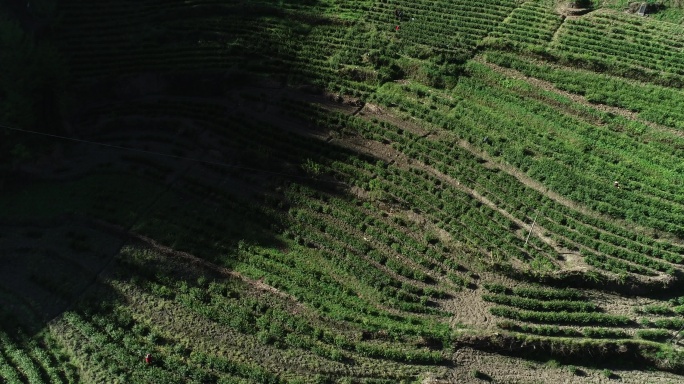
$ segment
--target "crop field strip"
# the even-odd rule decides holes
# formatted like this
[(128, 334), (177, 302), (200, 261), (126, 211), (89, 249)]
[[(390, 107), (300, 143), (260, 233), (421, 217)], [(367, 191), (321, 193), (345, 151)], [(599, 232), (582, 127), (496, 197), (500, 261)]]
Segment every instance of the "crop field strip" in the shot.
[[(474, 47), (478, 40), (485, 36), (493, 26), (510, 14), (516, 5), (515, 1), (499, 0), (489, 0), (477, 5), (462, 1), (448, 4), (442, 4), (431, 2), (396, 1), (391, 4), (382, 1), (376, 2), (375, 6), (368, 15), (369, 19), (377, 24), (384, 25), (390, 30), (399, 25), (401, 29), (398, 34), (401, 38), (413, 43), (423, 44), (444, 52), (466, 52)], [(397, 20), (394, 13), (397, 8), (403, 12), (403, 20)]]
[[(107, 377), (116, 377), (127, 373), (131, 374), (130, 380), (138, 381), (142, 379), (167, 381), (172, 380), (179, 380), (185, 373), (173, 372), (174, 367), (181, 367), (178, 365), (162, 363), (149, 370), (141, 371), (135, 369), (139, 362), (135, 351), (153, 348), (153, 343), (139, 334), (123, 331), (115, 318), (86, 318), (72, 313), (68, 313), (63, 317), (65, 329), (61, 330), (69, 336), (69, 341), (87, 364), (97, 366), (101, 371), (99, 375), (90, 379), (97, 380), (108, 380)], [(193, 376), (211, 378), (211, 375), (196, 367)], [(77, 347), (81, 346), (96, 345), (100, 347), (91, 352)], [(100, 329), (102, 322), (105, 322), (107, 329)], [(111, 364), (109, 369), (106, 363)], [(145, 375), (137, 378), (136, 375)], [(138, 327), (144, 332), (144, 328)]]
[[(268, 137), (261, 137), (253, 130), (249, 130), (250, 134), (249, 139), (254, 140), (251, 143), (245, 142), (246, 143), (240, 144), (245, 146), (254, 145), (250, 144), (262, 140), (268, 140), (266, 139), (274, 140), (278, 142), (285, 142), (292, 141), (292, 137), (286, 138), (284, 137), (280, 138), (276, 137), (274, 138), (272, 133), (269, 133)], [(284, 147), (282, 155), (279, 153), (275, 153), (273, 154), (282, 159), (288, 158), (285, 153), (287, 151), (287, 147)], [(230, 132), (234, 134), (238, 131), (234, 129)], [(235, 137), (232, 137), (230, 141), (235, 142)], [(237, 125), (232, 125), (232, 127), (237, 129)], [(176, 211), (174, 215), (178, 215), (179, 212)], [(302, 148), (302, 145), (298, 145), (298, 147)], [(311, 156), (316, 156), (312, 152)], [(358, 271), (362, 271), (365, 269), (363, 268)], [(400, 284), (399, 282), (396, 284)]]
[[(382, 219), (388, 214), (378, 211), (371, 205), (364, 205), (362, 209), (356, 208), (354, 209), (342, 201), (334, 200), (346, 208), (338, 218), (354, 226), (363, 232), (364, 238), (368, 237), (383, 241), (385, 245), (398, 251), (398, 257), (411, 259), (414, 270), (410, 272), (408, 277), (414, 277), (422, 281), (431, 279), (428, 273), (420, 272), (423, 267), (429, 271), (438, 272), (442, 275), (456, 272), (456, 270), (464, 268), (451, 259), (451, 256), (437, 238), (431, 238), (427, 241), (416, 236), (417, 226), (408, 226), (405, 219), (395, 216), (389, 221)], [(386, 262), (386, 257), (381, 260)]]
[(558, 324), (571, 324), (609, 326), (631, 325), (632, 320), (625, 316), (619, 316), (602, 313), (596, 305), (583, 299), (580, 293), (571, 290), (557, 291), (546, 289), (515, 289), (511, 290), (499, 285), (484, 285), (492, 293), (483, 296), (484, 300), (501, 305), (490, 308), (490, 312), (495, 315), (507, 318), (524, 321)]
[(645, 70), (666, 83), (669, 79), (677, 80), (681, 85), (681, 77), (684, 73), (684, 64), (682, 52), (684, 41), (676, 26), (613, 13), (595, 13), (585, 17), (566, 21), (554, 43), (550, 45), (550, 52), (560, 57), (583, 62), (594, 62), (609, 68), (613, 65), (618, 73)]
[(562, 20), (561, 16), (553, 12), (553, 5), (546, 1), (527, 1), (513, 11), (509, 16), (493, 30), (489, 37), (497, 39), (501, 39), (508, 43), (517, 44), (523, 44), (531, 47), (544, 46), (550, 42), (557, 29), (561, 26)]
[[(279, 371), (300, 370), (308, 366), (324, 373), (333, 374), (341, 374), (376, 377), (388, 376), (397, 378), (416, 370), (406, 366), (400, 367), (396, 364), (389, 363), (391, 368), (383, 372), (383, 367), (377, 365), (373, 368), (349, 367), (339, 363), (340, 359), (348, 358), (350, 354), (333, 345), (345, 343), (346, 336), (336, 335), (335, 330), (316, 329), (292, 330), (291, 325), (287, 325), (290, 320), (274, 318), (276, 308), (268, 308), (262, 303), (252, 302), (252, 308), (256, 308), (255, 318), (248, 320), (252, 322), (256, 321), (258, 328), (264, 330), (257, 333), (257, 338), (262, 339), (266, 337), (279, 348), (288, 345), (301, 350), (278, 362), (278, 353), (274, 350), (255, 338), (238, 334), (229, 329), (225, 329), (223, 338), (227, 341), (224, 353), (230, 357), (227, 361), (247, 366), (243, 369), (247, 374), (251, 371), (266, 371), (256, 367), (255, 362), (249, 355), (259, 356), (261, 360), (260, 365), (270, 371)], [(221, 309), (216, 308), (212, 311), (218, 315), (217, 322), (233, 321), (237, 313), (222, 313)], [(199, 364), (212, 364), (212, 359), (208, 354), (205, 358), (197, 353), (196, 360)], [(168, 308), (173, 313), (181, 315), (180, 310)], [(306, 352), (301, 352), (309, 349), (318, 357), (312, 356)], [(289, 314), (278, 314), (288, 319), (293, 319)], [(197, 308), (196, 302), (188, 302), (184, 305), (192, 305)], [(256, 331), (247, 331), (249, 335)], [(283, 339), (283, 330), (287, 335)], [(365, 358), (354, 357), (361, 360)], [(144, 312), (139, 315), (144, 317)], [(292, 362), (288, 366), (288, 360)]]
[[(176, 30), (151, 31), (152, 36), (145, 40), (136, 42), (132, 41), (133, 36), (138, 36), (142, 33), (134, 28), (128, 34), (120, 30), (112, 41), (112, 33), (102, 26), (100, 21), (85, 18), (84, 32), (75, 33), (72, 38), (65, 36), (67, 49), (79, 50), (71, 54), (75, 71), (89, 77), (120, 73), (134, 73), (154, 69), (188, 69), (199, 64), (208, 69), (213, 63), (216, 69), (231, 65), (237, 59), (230, 45), (207, 42), (203, 43), (201, 37), (193, 41), (189, 41), (183, 30)], [(251, 34), (269, 32), (263, 26), (255, 31), (248, 19), (244, 21), (236, 19), (229, 22), (222, 32), (228, 35), (247, 36)], [(144, 14), (138, 19), (132, 19), (130, 25), (137, 28), (146, 17), (154, 18), (154, 14)], [(117, 18), (112, 19), (110, 14), (102, 13), (109, 18), (103, 21), (106, 26), (108, 19), (117, 30), (120, 25)], [(121, 19), (130, 20), (131, 13), (121, 13)], [(177, 39), (160, 45), (155, 39), (165, 41), (173, 38)], [(88, 35), (88, 39), (81, 38), (84, 33)], [(71, 40), (78, 41), (71, 44)], [(229, 27), (235, 25), (234, 29)]]
[[(0, 331), (0, 339), (2, 343), (0, 349), (0, 378), (9, 383), (41, 383), (45, 382), (60, 383), (76, 383), (72, 368), (67, 365), (63, 364), (65, 356), (61, 354), (58, 347), (48, 334), (43, 333), (37, 336), (30, 337), (21, 332), (9, 336), (5, 331)], [(8, 320), (14, 324), (18, 322), (40, 324), (41, 320), (35, 319), (35, 313), (19, 319), (13, 319), (13, 314), (6, 313), (4, 307), (0, 314), (0, 323), (4, 329), (12, 329), (8, 324)]]
[[(85, 325), (78, 325), (82, 323), (77, 320), (70, 320), (73, 324), (77, 326), (80, 331), (85, 333), (88, 337), (96, 337), (92, 335), (97, 335), (96, 331), (93, 330), (91, 326)], [(202, 361), (200, 355), (195, 355), (192, 361), (196, 361), (198, 363), (203, 363), (203, 365), (210, 363), (209, 365), (214, 366), (218, 364), (218, 366), (226, 366), (225, 363), (222, 363), (218, 360), (212, 360)], [(242, 368), (243, 375), (250, 372), (257, 372), (260, 370), (253, 367), (245, 366), (247, 367)], [(99, 320), (100, 324), (109, 324), (110, 320), (103, 319)], [(199, 302), (193, 302), (192, 308), (200, 308), (196, 305), (201, 303)], [(150, 376), (154, 378), (154, 375), (159, 375), (159, 373), (151, 373)], [(235, 367), (235, 364), (228, 364), (227, 367)], [(114, 350), (110, 350), (113, 352), (108, 352), (104, 351), (101, 353), (115, 353)], [(119, 331), (114, 330), (117, 334), (122, 335)], [(109, 330), (106, 332), (111, 334), (112, 330)], [(120, 318), (122, 315), (116, 315)], [(192, 290), (196, 291), (196, 287)], [(103, 320), (106, 323), (102, 323)], [(97, 325), (96, 328), (100, 328)], [(126, 342), (130, 344), (130, 341)], [(115, 337), (120, 337), (119, 335)], [(156, 377), (159, 379), (159, 376)], [(233, 370), (236, 368), (232, 368)], [(75, 323), (72, 322), (75, 321)], [(171, 364), (171, 362), (168, 363)], [(138, 332), (140, 331), (135, 331)], [(124, 353), (126, 352), (121, 352)]]
[[(420, 144), (416, 141), (417, 137), (412, 137), (412, 135), (405, 132), (401, 134), (406, 136), (404, 137), (395, 136), (390, 134), (384, 137), (377, 137), (378, 133), (363, 132), (360, 128), (366, 126), (366, 130), (373, 127), (366, 123), (359, 122), (353, 123), (349, 126), (356, 128), (355, 132), (361, 133), (367, 137), (379, 141), (391, 141), (398, 145), (403, 141), (411, 141), (415, 140), (413, 150), (425, 154), (422, 158), (425, 162), (427, 160), (425, 156), (429, 156), (429, 154), (434, 153), (436, 148), (430, 148), (430, 150), (420, 151)], [(481, 227), (474, 231), (468, 232), (472, 230), (468, 228), (467, 221), (462, 221), (464, 227), (457, 230), (447, 230), (452, 236), (456, 236), (460, 240), (461, 236), (465, 237), (464, 242), (470, 237), (464, 234), (469, 234), (473, 236), (470, 240), (480, 238), (483, 232), (485, 233), (490, 232), (486, 229)], [(436, 184), (441, 182), (423, 171), (416, 170), (410, 173), (405, 173), (409, 178), (417, 181), (416, 176), (422, 175), (432, 182), (431, 186), (426, 186), (425, 190), (431, 190), (438, 191), (446, 188)], [(468, 200), (468, 197), (460, 194), (454, 194), (455, 190), (448, 190), (450, 191), (442, 194), (443, 199), (452, 194), (454, 197), (461, 196), (459, 199), (452, 202), (450, 204), (456, 203), (457, 206), (471, 205), (472, 200)], [(460, 211), (456, 206), (450, 208), (444, 204), (447, 204), (444, 202), (438, 202), (434, 201), (432, 204), (436, 204), (438, 211), (431, 209), (425, 213), (431, 213), (430, 211), (438, 212), (440, 210), (445, 210), (452, 213)], [(512, 223), (496, 214), (494, 214), (495, 221), (491, 223), (500, 221), (505, 228), (510, 228)], [(427, 208), (430, 204), (408, 204), (398, 197), (398, 205), (422, 207), (426, 207)], [(393, 187), (383, 187), (382, 190), (387, 191), (394, 191), (384, 193), (396, 193), (395, 191), (400, 191), (405, 188), (400, 185)], [(416, 195), (407, 190), (405, 191), (406, 196), (414, 196)], [(453, 222), (453, 219), (449, 220), (445, 217), (442, 222), (445, 223)], [(506, 247), (504, 243), (498, 244), (492, 248), (502, 247)], [(483, 221), (482, 219), (476, 221), (481, 223), (490, 221), (489, 217)], [(544, 249), (544, 245), (540, 245), (544, 251), (542, 252), (550, 252), (550, 249)], [(382, 132), (382, 128), (375, 127), (377, 132)], [(435, 220), (435, 223), (439, 225), (440, 220)], [(511, 241), (516, 242), (508, 237), (507, 241)], [(432, 164), (439, 163), (436, 159)], [(292, 111), (292, 106), (288, 108)], [(372, 189), (369, 193), (373, 193)]]
[[(585, 235), (575, 234), (572, 237), (581, 244), (588, 244), (592, 247), (589, 248), (611, 253), (616, 252), (629, 259), (638, 261), (642, 263), (648, 263), (647, 265), (655, 266), (662, 271), (667, 271), (670, 269), (665, 265), (651, 262), (644, 258), (640, 257), (633, 253), (630, 253), (623, 249), (624, 240), (595, 231), (593, 237), (600, 237), (604, 239), (611, 239), (618, 242), (614, 244), (623, 244), (616, 247), (608, 244), (604, 245)], [(544, 222), (540, 221), (540, 225), (552, 230), (556, 229), (559, 235), (568, 229), (546, 219)], [(622, 267), (633, 271), (640, 272), (647, 275), (653, 275), (654, 273), (648, 269), (638, 268), (631, 264), (627, 264), (621, 263)], [(387, 140), (398, 143), (405, 139), (397, 136), (386, 136), (386, 138), (378, 139), (376, 136), (374, 139), (380, 140)], [(435, 153), (436, 148), (432, 147), (424, 150), (417, 150), (417, 152), (422, 154)], [(470, 168), (473, 172), (477, 172), (477, 167), (481, 168), (476, 161), (472, 161), (474, 162), (466, 167)], [(484, 185), (490, 193), (500, 188), (495, 187), (494, 181), (493, 185)], [(598, 256), (592, 252), (583, 251), (589, 257), (594, 257), (589, 260), (596, 260)], [(674, 261), (681, 262), (681, 256), (677, 255), (673, 255), (668, 258)], [(569, 221), (573, 220), (572, 218), (562, 217), (565, 226), (567, 226)], [(498, 201), (505, 200), (511, 202), (515, 201), (512, 197), (508, 199), (502, 199), (499, 197)], [(461, 177), (468, 173), (466, 171), (462, 171), (457, 174)], [(643, 246), (635, 244), (636, 250), (641, 250)], [(518, 193), (517, 196), (527, 196), (527, 193), (523, 194)], [(621, 264), (617, 261), (612, 261), (613, 264)], [(483, 167), (482, 172), (487, 172)], [(612, 249), (616, 249), (616, 251), (609, 251)], [(586, 233), (586, 228), (582, 232)], [(603, 256), (601, 259), (606, 260)], [(424, 158), (425, 155), (420, 155)], [(402, 133), (404, 136), (406, 133)], [(409, 136), (409, 141), (411, 141)], [(653, 252), (658, 252), (654, 250)]]
[[(646, 147), (645, 145), (638, 143), (630, 143), (622, 138), (611, 138), (608, 134), (601, 133), (594, 136), (598, 139), (599, 138), (606, 142), (606, 145), (612, 145), (617, 149), (625, 146), (625, 144), (630, 146), (626, 148), (628, 148), (632, 151), (637, 150), (636, 154), (644, 151), (638, 151), (639, 147)], [(601, 152), (599, 152), (605, 159), (602, 165), (609, 169), (611, 168), (610, 164), (605, 160), (612, 160), (612, 162), (619, 159), (615, 159), (615, 157), (608, 157), (608, 154), (603, 155)], [(539, 147), (533, 149), (541, 151), (543, 147), (539, 146)], [(486, 95), (479, 94), (475, 97), (481, 97)], [(561, 116), (557, 115), (560, 122)], [(489, 86), (494, 83), (488, 82)], [(542, 108), (546, 108), (543, 106), (538, 104)], [(623, 144), (621, 146), (617, 144)], [(617, 150), (615, 153), (619, 153)], [(615, 156), (613, 153), (611, 156)], [(616, 168), (613, 165), (612, 168)], [(599, 147), (595, 149), (600, 149)], [(629, 153), (634, 153), (633, 151)], [(626, 164), (629, 165), (629, 163)]]
[[(649, 185), (640, 185), (636, 184), (634, 189), (644, 190), (648, 193), (652, 194), (658, 198), (664, 198), (672, 201), (678, 205), (681, 203), (681, 199), (679, 195), (674, 190), (668, 191), (661, 191), (648, 186)], [(644, 143), (649, 145), (649, 147), (656, 147), (660, 150), (662, 155), (676, 156), (676, 153), (673, 153), (671, 149), (659, 143)], [(666, 174), (672, 173), (671, 172), (672, 167), (676, 169), (677, 166), (676, 163), (672, 163), (667, 166), (669, 167), (663, 168), (660, 172)], [(639, 135), (634, 135), (634, 139), (640, 139)], [(655, 160), (659, 162), (663, 160), (657, 159)], [(616, 123), (620, 122), (619, 118)]]
[[(337, 47), (329, 46), (330, 34), (339, 34), (343, 29), (325, 26), (313, 27), (312, 32), (305, 36), (293, 30), (291, 26), (274, 17), (255, 20), (252, 16), (244, 17), (229, 10), (236, 6), (221, 6), (223, 15), (210, 17), (194, 11), (193, 4), (179, 4), (178, 12), (188, 8), (191, 16), (197, 13), (197, 17), (178, 22), (162, 23), (163, 29), (149, 32), (149, 41), (136, 42), (134, 46), (125, 33), (119, 33), (117, 42), (107, 41), (111, 35), (105, 30), (100, 38), (97, 32), (89, 34), (92, 46), (84, 46), (81, 32), (74, 35), (73, 39), (78, 40), (78, 44), (66, 44), (67, 48), (79, 49), (72, 55), (76, 68), (81, 68), (85, 77), (89, 78), (118, 73), (133, 73), (148, 69), (187, 70), (199, 65), (207, 69), (228, 68), (240, 61), (239, 57), (260, 56), (265, 58), (264, 64), (254, 64), (253, 71), (269, 71), (307, 78), (324, 78), (323, 86), (338, 83), (325, 58), (333, 53), (324, 54), (318, 62), (308, 56), (314, 51), (318, 57), (322, 51), (348, 49), (348, 45)], [(170, 11), (152, 8), (144, 16), (154, 19)], [(364, 89), (364, 84), (348, 83), (349, 89), (357, 88)], [(309, 49), (316, 46), (316, 39), (322, 39), (320, 49)], [(257, 45), (243, 45), (246, 41), (258, 42)], [(216, 25), (215, 32), (206, 29), (212, 25)], [(231, 36), (230, 42), (220, 36)], [(84, 29), (93, 28), (85, 24)], [(96, 53), (104, 48), (103, 54)], [(302, 37), (307, 44), (301, 44)], [(189, 41), (189, 36), (197, 39)], [(93, 27), (100, 24), (94, 21)], [(132, 31), (136, 36), (138, 31)], [(283, 13), (278, 9), (276, 13)]]
[[(420, 153), (434, 153), (435, 148), (429, 148), (432, 150), (428, 151), (426, 150), (424, 151), (417, 151)], [(395, 136), (396, 137), (388, 137), (387, 140), (390, 140), (394, 142), (398, 142), (399, 138)], [(677, 260), (681, 261), (681, 257), (680, 257), (673, 255), (671, 260)], [(493, 186), (487, 186), (489, 191), (495, 190), (497, 189), (490, 188)], [(476, 167), (477, 162), (473, 162), (475, 163), (469, 167), (473, 168), (471, 167)], [(504, 200), (511, 201), (511, 199), (496, 199), (499, 200)], [(523, 196), (528, 194), (518, 194), (519, 196)], [(567, 223), (567, 219), (563, 218)], [(598, 232), (594, 232), (597, 234), (598, 236)], [(642, 249), (640, 247), (636, 249)], [(603, 237), (610, 238), (606, 236), (605, 236)]]
[[(632, 113), (637, 113), (639, 118), (646, 122), (656, 123), (643, 127), (635, 126), (634, 130), (638, 129), (648, 133), (645, 140), (658, 142), (664, 149), (669, 149), (673, 154), (682, 149), (682, 106), (684, 102), (684, 96), (679, 89), (634, 82), (612, 76), (587, 71), (573, 70), (567, 68), (545, 64), (535, 63), (528, 57), (499, 52), (488, 52), (486, 58), (488, 62), (518, 71), (528, 76), (550, 82), (559, 89), (582, 96), (590, 102), (603, 104), (623, 109)], [(626, 127), (635, 124), (625, 122)]]
[[(636, 322), (633, 318), (596, 313), (600, 308), (585, 299), (578, 301), (569, 301), (563, 297), (570, 292), (574, 300), (582, 297), (578, 291), (556, 291), (544, 289), (511, 289), (495, 284), (484, 285), (492, 293), (484, 296), (484, 300), (506, 306), (497, 306), (490, 308), (492, 314), (509, 319), (498, 323), (500, 328), (517, 332), (550, 337), (604, 339), (631, 339), (661, 342), (672, 338), (675, 334), (667, 329), (680, 331), (682, 321), (667, 319), (650, 319), (642, 317), (639, 321), (640, 327), (635, 328)], [(665, 306), (643, 308), (642, 313), (650, 313), (669, 314), (675, 313)], [(573, 327), (558, 327), (563, 323), (577, 325)], [(544, 295), (540, 297), (530, 296), (535, 291)], [(543, 323), (549, 325), (533, 325)], [(591, 324), (595, 325), (590, 327), (585, 326)]]
[[(676, 226), (672, 226), (668, 223), (675, 222), (677, 220), (668, 219), (664, 219), (659, 222), (655, 222), (657, 228), (662, 230), (666, 230), (669, 228), (675, 232), (677, 231)], [(616, 136), (618, 135), (615, 133), (607, 135), (604, 133), (609, 133), (604, 131), (605, 132), (596, 138), (602, 138), (602, 140), (610, 140), (616, 143), (620, 144), (622, 142), (628, 143), (621, 137), (617, 139), (608, 137), (611, 135)], [(488, 104), (492, 103), (486, 100), (488, 99), (483, 99), (479, 97), (476, 99), (472, 97), (472, 94), (467, 94), (463, 93), (462, 95), (471, 100), (468, 101), (479, 100), (481, 105), (484, 101)], [(614, 160), (609, 157), (604, 160), (600, 160), (602, 166), (606, 166), (609, 169), (613, 168), (617, 170), (618, 168), (613, 165), (611, 166), (609, 162), (606, 162), (606, 160)], [(615, 209), (609, 209), (609, 207), (601, 205), (600, 207), (604, 213), (615, 214)], [(544, 153), (549, 151), (548, 147), (539, 145), (532, 149)], [(669, 204), (675, 204), (664, 209), (670, 211), (677, 212), (678, 209), (674, 207), (681, 205), (677, 203), (673, 202)], [(485, 109), (481, 107), (479, 111), (481, 115), (488, 112), (490, 114), (494, 113), (491, 108)], [(664, 202), (660, 199), (660, 195), (657, 199), (652, 199), (653, 203), (658, 205)], [(550, 148), (558, 149), (562, 149), (564, 147), (559, 147), (558, 143), (554, 144), (551, 142)], [(630, 146), (637, 147), (643, 147), (645, 151), (646, 145), (638, 143), (634, 143)], [(426, 115), (430, 114), (428, 113), (429, 109), (425, 107), (419, 106), (424, 111), (420, 114)], [(669, 153), (663, 153), (663, 160), (668, 158), (672, 159), (672, 155)], [(438, 122), (441, 124), (447, 125), (448, 124), (454, 125), (453, 121), (446, 120), (448, 121)], [(523, 169), (527, 169), (531, 166), (524, 163), (523, 164), (519, 164)], [(495, 132), (488, 132), (490, 133), (483, 132), (480, 137), (486, 137), (488, 134), (491, 135)], [(483, 96), (491, 99), (492, 95), (490, 94), (484, 94), (480, 91), (479, 93)], [(617, 177), (613, 178), (605, 178), (605, 182), (609, 184), (609, 179), (621, 178), (616, 174)], [(671, 190), (673, 191), (669, 193), (669, 196), (676, 196), (675, 190)], [(655, 184), (664, 184), (662, 181), (658, 182), (657, 179), (653, 179)], [(558, 157), (562, 156), (562, 152), (558, 151), (557, 150), (557, 155), (553, 156)], [(539, 135), (535, 133), (534, 136), (535, 140), (539, 140)], [(501, 97), (497, 97), (498, 102), (504, 103)], [(551, 112), (548, 108), (540, 104), (536, 104), (541, 108), (546, 108)], [(669, 173), (669, 171), (666, 167), (661, 172)], [(594, 207), (598, 208), (599, 206), (594, 201), (593, 203)], [(624, 172), (624, 166), (618, 169), (622, 172)], [(525, 132), (519, 129), (523, 127), (518, 127), (517, 132)], [(474, 121), (484, 121), (481, 117)], [(515, 162), (520, 163), (520, 159), (514, 158), (513, 160), (518, 160)], [(514, 108), (519, 108), (519, 106), (514, 106), (515, 103), (511, 105)], [(566, 117), (561, 117), (561, 119), (565, 120), (569, 119)], [(506, 100), (505, 103), (509, 103), (513, 100)], [(469, 130), (471, 138), (473, 130)], [(675, 167), (677, 166), (676, 163), (670, 163)], [(464, 110), (465, 113), (471, 113), (473, 112), (466, 111)], [(462, 116), (461, 120), (462, 122), (465, 116)], [(573, 163), (569, 161), (569, 157), (566, 158), (568, 162)], [(539, 124), (545, 124), (540, 121)], [(593, 192), (593, 195), (596, 195), (596, 192)], [(457, 97), (461, 97), (460, 93)], [(602, 152), (598, 152), (599, 156)], [(656, 190), (656, 193), (661, 193)], [(623, 210), (627, 212), (630, 210)], [(573, 194), (569, 195), (574, 197)], [(483, 107), (487, 107), (484, 104)], [(582, 139), (579, 136), (578, 139)], [(545, 179), (544, 182), (548, 182)], [(576, 191), (574, 195), (577, 195)], [(582, 126), (581, 122), (579, 125)], [(632, 196), (626, 196), (629, 197), (634, 197)], [(588, 127), (590, 125), (585, 125)], [(619, 140), (621, 141), (614, 141)], [(550, 186), (553, 187), (553, 185)], [(478, 104), (473, 104), (476, 105)], [(505, 105), (507, 104), (502, 104)], [(481, 124), (483, 123), (478, 123)], [(472, 140), (475, 138), (471, 139)], [(548, 138), (547, 141), (548, 143)]]
[[(288, 330), (287, 333), (293, 332), (289, 329), (294, 325), (285, 325), (296, 319), (285, 313), (281, 313), (278, 318), (272, 317), (276, 315), (275, 307), (269, 309), (268, 304), (260, 304), (259, 301), (252, 299), (248, 305), (231, 305), (230, 294), (226, 298), (224, 288), (217, 282), (211, 282), (208, 292), (200, 287), (188, 287), (183, 283), (174, 282), (171, 280), (159, 280), (159, 278), (154, 278), (156, 271), (150, 269), (146, 272), (143, 266), (143, 274), (153, 278), (148, 285), (157, 294), (162, 294), (164, 298), (171, 298), (176, 297), (176, 301), (181, 300), (179, 301), (189, 309), (204, 317), (208, 316), (216, 321), (220, 323), (237, 324), (231, 326), (253, 335), (255, 330), (248, 330), (256, 324), (259, 327), (271, 327), (271, 333), (274, 329), (275, 324), (280, 324)], [(236, 310), (241, 312), (248, 311), (252, 311), (248, 308), (259, 308), (255, 314), (250, 316), (266, 316), (260, 321), (254, 323), (254, 319), (245, 321), (239, 319), (245, 319), (244, 315), (235, 312)], [(301, 332), (310, 333), (315, 331), (302, 319), (296, 327), (299, 331), (293, 331), (296, 333)], [(271, 337), (275, 338), (273, 342), (280, 343), (285, 342), (289, 344), (295, 342), (297, 338), (290, 338), (282, 339), (283, 335), (274, 332)], [(311, 343), (318, 344), (314, 339), (299, 346), (305, 348), (311, 348)], [(130, 292), (130, 288), (123, 287), (119, 289), (125, 289)], [(360, 347), (356, 347), (358, 351), (363, 351)], [(335, 341), (335, 344), (340, 345), (340, 341)], [(171, 289), (174, 285), (178, 286), (174, 289)], [(301, 341), (303, 342), (308, 338), (306, 337)], [(324, 353), (320, 349), (318, 353)], [(268, 309), (264, 315), (263, 311)], [(286, 323), (279, 323), (282, 321), (286, 321)], [(207, 297), (208, 293), (212, 298)], [(238, 295), (238, 290), (234, 292)], [(244, 302), (244, 298), (239, 300)], [(220, 295), (215, 298), (214, 295)], [(310, 336), (314, 336), (313, 332)], [(240, 293), (238, 297), (242, 296)]]

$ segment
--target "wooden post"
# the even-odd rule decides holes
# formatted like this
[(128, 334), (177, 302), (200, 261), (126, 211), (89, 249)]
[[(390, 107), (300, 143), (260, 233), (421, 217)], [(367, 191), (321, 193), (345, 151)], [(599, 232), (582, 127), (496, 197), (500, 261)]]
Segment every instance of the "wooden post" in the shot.
[(526, 246), (528, 242), (530, 236), (536, 222), (537, 216), (538, 216), (538, 212), (537, 212), (534, 219), (529, 231), (524, 245)]

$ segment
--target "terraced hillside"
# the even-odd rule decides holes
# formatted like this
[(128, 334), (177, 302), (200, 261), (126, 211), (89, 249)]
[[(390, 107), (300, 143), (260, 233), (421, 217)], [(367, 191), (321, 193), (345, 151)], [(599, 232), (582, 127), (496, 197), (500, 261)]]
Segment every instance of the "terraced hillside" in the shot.
[(564, 3), (547, 0), (428, 1), (378, 0), (136, 0), (45, 0), (0, 8), (0, 48), (15, 54), (0, 57), (0, 63), (17, 75), (0, 77), (2, 131), (0, 179), (0, 383), (214, 383), (585, 382), (678, 382), (684, 372), (684, 357), (680, 341), (684, 323), (684, 143), (683, 125), (684, 41), (674, 5), (647, 19), (606, 6), (571, 12)]

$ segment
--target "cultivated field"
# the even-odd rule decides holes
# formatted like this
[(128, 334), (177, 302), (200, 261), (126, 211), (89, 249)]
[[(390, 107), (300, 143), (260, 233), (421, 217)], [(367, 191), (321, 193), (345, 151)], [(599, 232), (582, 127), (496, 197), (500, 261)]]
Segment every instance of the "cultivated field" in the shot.
[(0, 52), (0, 64), (17, 75), (0, 77), (0, 134), (0, 383), (394, 383), (681, 382), (684, 374), (684, 124), (684, 13), (673, 0), (649, 18), (626, 12), (625, 2), (595, 1), (583, 10), (552, 0), (244, 0), (61, 0), (0, 7)]

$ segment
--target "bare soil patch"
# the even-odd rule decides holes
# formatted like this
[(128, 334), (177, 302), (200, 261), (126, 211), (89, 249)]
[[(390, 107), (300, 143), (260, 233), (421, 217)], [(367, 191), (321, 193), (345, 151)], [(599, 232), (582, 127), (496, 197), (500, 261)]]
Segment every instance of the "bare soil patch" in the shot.
[(460, 292), (454, 293), (454, 297), (443, 304), (446, 309), (453, 314), (450, 322), (453, 327), (460, 325), (481, 330), (493, 330), (496, 326), (494, 316), (489, 313), (488, 309), (491, 305), (482, 299), (482, 295), (485, 291), (482, 289), (471, 290), (465, 289)]

